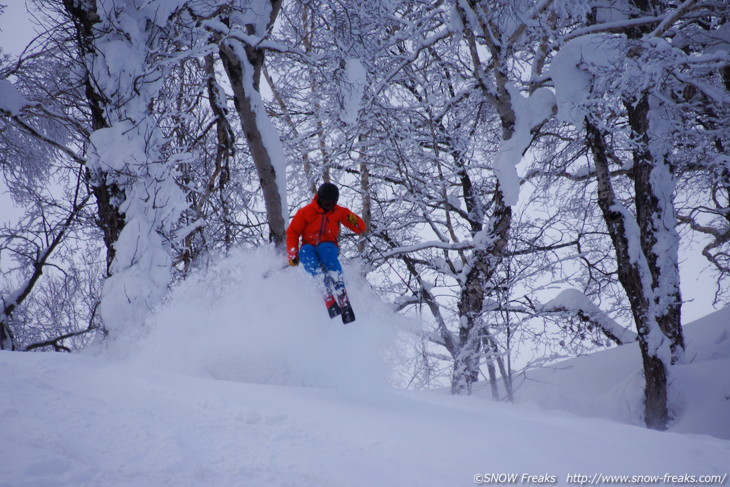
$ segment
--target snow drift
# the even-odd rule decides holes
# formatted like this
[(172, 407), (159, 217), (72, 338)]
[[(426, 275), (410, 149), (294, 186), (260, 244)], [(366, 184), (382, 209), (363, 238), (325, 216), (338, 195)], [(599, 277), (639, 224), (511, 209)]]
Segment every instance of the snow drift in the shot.
[[(644, 382), (640, 352), (636, 343), (623, 346), (529, 370), (517, 380), (517, 401), (536, 404), (545, 409), (557, 409), (589, 417), (600, 417), (631, 424), (642, 425), (643, 397)], [(710, 435), (730, 440), (730, 368), (730, 307), (708, 315), (685, 326), (686, 361), (670, 369), (670, 400), (674, 416), (669, 426), (669, 431)]]

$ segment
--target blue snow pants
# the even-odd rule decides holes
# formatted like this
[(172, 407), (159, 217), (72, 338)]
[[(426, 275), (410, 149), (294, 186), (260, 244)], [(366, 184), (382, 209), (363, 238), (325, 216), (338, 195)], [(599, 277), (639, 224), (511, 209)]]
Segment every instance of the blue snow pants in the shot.
[(329, 242), (324, 242), (317, 246), (307, 244), (303, 245), (299, 251), (299, 261), (307, 272), (314, 276), (327, 271), (335, 272), (338, 277), (342, 275), (342, 268), (338, 259), (339, 253), (339, 248), (336, 244)]

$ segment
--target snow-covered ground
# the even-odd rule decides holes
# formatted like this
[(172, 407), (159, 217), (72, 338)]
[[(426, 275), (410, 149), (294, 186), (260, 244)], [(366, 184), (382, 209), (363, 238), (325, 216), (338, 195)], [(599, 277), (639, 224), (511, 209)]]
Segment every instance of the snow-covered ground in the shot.
[[(519, 381), (518, 401), (537, 404), (543, 408), (565, 410), (587, 417), (601, 417), (633, 424), (639, 424), (643, 405), (642, 398), (643, 376), (638, 345), (628, 345), (566, 361), (547, 367), (530, 370)], [(673, 404), (679, 409), (669, 429), (681, 433), (700, 433), (730, 440), (730, 308), (726, 308), (684, 326), (686, 345), (686, 363), (674, 367), (670, 377)]]
[(349, 286), (358, 321), (347, 327), (329, 319), (307, 276), (297, 269), (279, 269), (266, 250), (232, 255), (207, 272), (180, 285), (153, 318), (146, 336), (119, 340), (107, 350), (77, 355), (0, 352), (0, 486), (178, 486), (313, 486), (470, 486), (518, 476), (513, 483), (563, 485), (597, 480), (608, 484), (612, 474), (656, 484), (678, 483), (680, 475), (721, 483), (701, 476), (717, 476), (727, 484), (730, 465), (729, 311), (720, 312), (687, 327), (690, 364), (678, 368), (674, 377), (683, 411), (670, 432), (659, 433), (634, 425), (640, 392), (637, 350), (626, 347), (570, 361), (550, 369), (529, 373), (518, 392), (518, 404), (498, 403), (479, 396), (459, 397), (433, 392), (406, 392), (388, 388), (388, 364), (402, 340), (398, 332), (414, 324), (391, 313), (349, 269)]

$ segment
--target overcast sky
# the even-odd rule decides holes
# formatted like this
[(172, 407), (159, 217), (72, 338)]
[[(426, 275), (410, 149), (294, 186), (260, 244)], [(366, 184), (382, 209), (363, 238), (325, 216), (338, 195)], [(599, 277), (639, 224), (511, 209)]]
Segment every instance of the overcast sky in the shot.
[[(4, 13), (0, 15), (0, 45), (5, 53), (13, 55), (17, 55), (21, 53), (23, 49), (35, 35), (32, 24), (29, 22), (24, 0), (0, 0), (0, 4), (5, 6)], [(13, 205), (5, 190), (4, 182), (0, 178), (0, 224), (16, 219), (22, 214), (20, 210)]]
[(24, 0), (0, 0), (0, 5), (5, 5), (4, 13), (0, 17), (0, 45), (5, 53), (16, 55), (19, 54), (26, 45), (35, 35), (32, 24), (29, 22)]

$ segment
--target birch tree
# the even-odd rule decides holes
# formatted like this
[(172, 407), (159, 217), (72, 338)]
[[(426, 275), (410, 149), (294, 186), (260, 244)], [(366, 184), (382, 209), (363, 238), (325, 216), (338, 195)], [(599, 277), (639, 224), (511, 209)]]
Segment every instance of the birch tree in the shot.
[[(691, 88), (690, 71), (698, 74), (708, 68), (701, 54), (677, 43), (699, 18), (712, 19), (717, 5), (689, 1), (676, 6), (661, 2), (632, 2), (614, 7), (596, 7), (586, 18), (587, 24), (572, 31), (553, 62), (551, 69), (560, 107), (559, 117), (584, 130), (585, 142), (590, 154), (598, 204), (615, 253), (618, 279), (625, 292), (637, 331), (643, 361), (645, 382), (645, 403), (644, 418), (648, 427), (664, 429), (671, 418), (668, 390), (672, 365), (683, 360), (684, 340), (681, 324), (681, 296), (678, 263), (679, 237), (675, 204), (677, 175), (692, 169), (686, 163), (694, 158), (695, 149), (683, 144), (681, 139), (692, 132), (697, 138), (707, 137), (707, 131), (695, 122), (686, 123), (681, 101)], [(718, 79), (701, 75), (701, 91), (713, 93)]]
[(215, 12), (195, 11), (196, 18), (206, 19), (204, 25), (210, 31), (219, 50), (219, 54), (233, 92), (235, 105), (259, 178), (264, 199), (271, 242), (280, 247), (284, 241), (288, 208), (286, 194), (286, 160), (278, 133), (268, 117), (260, 87), (266, 51), (273, 43), (266, 43), (281, 6), (280, 0), (258, 2), (236, 1), (219, 6)]
[(493, 166), (497, 179), (491, 204), (492, 210), (485, 225), (484, 205), (477, 194), (471, 194), (467, 171), (463, 171), (464, 195), (475, 245), (475, 249), (466, 265), (465, 279), (459, 305), (461, 319), (459, 332), (460, 350), (456, 360), (453, 392), (468, 391), (478, 365), (479, 347), (488, 333), (481, 321), (484, 299), (489, 293), (489, 282), (497, 271), (505, 255), (512, 223), (512, 206), (517, 204), (519, 193), (519, 181), (516, 167), (529, 146), (532, 132), (552, 114), (553, 101), (550, 93), (545, 88), (532, 91), (527, 99), (520, 93), (518, 76), (514, 71), (516, 62), (515, 55), (521, 47), (532, 42), (527, 23), (514, 21), (530, 15), (534, 18), (540, 15), (542, 6), (531, 3), (459, 1), (454, 3), (461, 22), (465, 41), (471, 60), (475, 84), (482, 96), (497, 112), (501, 128), (501, 135)]

